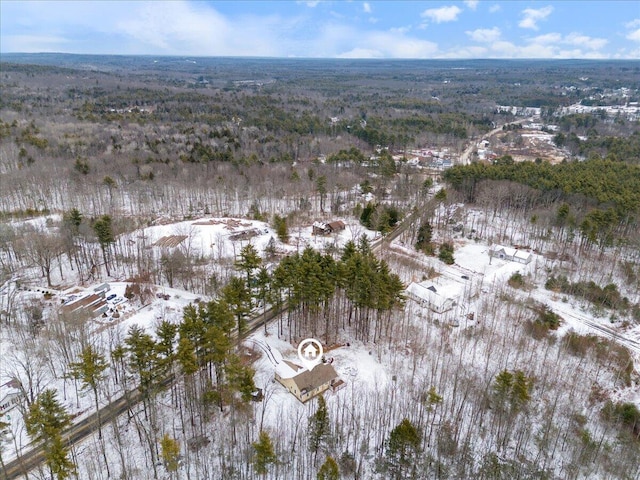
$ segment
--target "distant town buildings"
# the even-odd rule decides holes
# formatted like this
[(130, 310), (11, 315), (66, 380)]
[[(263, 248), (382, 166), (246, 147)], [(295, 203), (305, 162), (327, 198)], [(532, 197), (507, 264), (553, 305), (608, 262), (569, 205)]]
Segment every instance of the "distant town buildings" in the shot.
[[(609, 117), (615, 117), (620, 116), (630, 121), (635, 121), (640, 120), (640, 106), (636, 101), (623, 104), (615, 105), (586, 105), (579, 103), (559, 108), (553, 112), (553, 115), (559, 117), (572, 114), (601, 113)], [(515, 116), (541, 116), (542, 109), (538, 107), (530, 107), (508, 106), (500, 105), (496, 107), (496, 112), (502, 112), (509, 113)]]
[(453, 167), (453, 162), (451, 159), (451, 155), (448, 148), (443, 148), (442, 150), (438, 150), (429, 148), (423, 148), (421, 149), (411, 149), (404, 152), (408, 165), (416, 167), (422, 167), (440, 170), (444, 170)]

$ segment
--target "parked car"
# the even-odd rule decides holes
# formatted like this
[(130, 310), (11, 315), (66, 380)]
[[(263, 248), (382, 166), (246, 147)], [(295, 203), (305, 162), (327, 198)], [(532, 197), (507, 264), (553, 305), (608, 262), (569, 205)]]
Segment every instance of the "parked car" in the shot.
[(118, 295), (114, 294), (109, 295), (106, 299), (108, 301), (113, 300)]

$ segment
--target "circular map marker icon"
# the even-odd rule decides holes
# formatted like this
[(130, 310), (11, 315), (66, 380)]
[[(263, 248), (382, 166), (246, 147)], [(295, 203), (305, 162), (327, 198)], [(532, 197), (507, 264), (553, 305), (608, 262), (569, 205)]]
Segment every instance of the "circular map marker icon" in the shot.
[(304, 367), (311, 371), (316, 366), (322, 362), (323, 352), (322, 344), (317, 340), (313, 338), (306, 338), (299, 343), (298, 348), (298, 356)]

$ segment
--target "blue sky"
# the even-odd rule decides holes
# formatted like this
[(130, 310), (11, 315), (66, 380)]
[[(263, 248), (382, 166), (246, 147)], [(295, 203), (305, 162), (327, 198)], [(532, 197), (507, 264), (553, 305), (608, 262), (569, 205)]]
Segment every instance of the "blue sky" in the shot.
[(48, 52), (206, 56), (316, 57), (331, 58), (640, 58), (640, 2), (611, 0), (593, 1), (397, 1), (136, 1), (26, 1), (0, 0), (0, 52)]

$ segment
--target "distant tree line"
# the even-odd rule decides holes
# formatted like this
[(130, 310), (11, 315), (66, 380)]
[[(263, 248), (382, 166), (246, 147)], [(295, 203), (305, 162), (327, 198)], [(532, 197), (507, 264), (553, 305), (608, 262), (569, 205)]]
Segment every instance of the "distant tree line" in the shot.
[(475, 202), (479, 186), (485, 180), (505, 180), (526, 185), (539, 191), (543, 194), (534, 202), (550, 204), (561, 201), (569, 202), (582, 212), (583, 218), (579, 227), (585, 241), (591, 243), (598, 242), (600, 246), (610, 244), (615, 233), (619, 235), (628, 235), (633, 229), (633, 225), (637, 224), (640, 211), (640, 166), (606, 160), (597, 158), (582, 162), (576, 161), (552, 165), (546, 162), (512, 162), (507, 159), (499, 159), (495, 164), (474, 163), (466, 166), (455, 166), (444, 173), (444, 178), (452, 187), (463, 195), (466, 201)]

